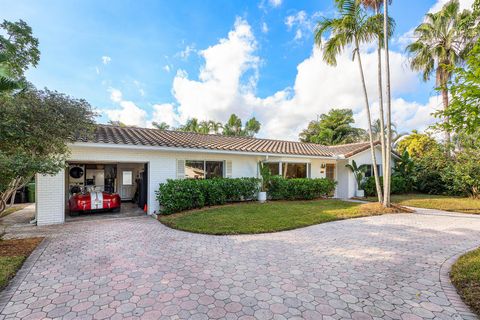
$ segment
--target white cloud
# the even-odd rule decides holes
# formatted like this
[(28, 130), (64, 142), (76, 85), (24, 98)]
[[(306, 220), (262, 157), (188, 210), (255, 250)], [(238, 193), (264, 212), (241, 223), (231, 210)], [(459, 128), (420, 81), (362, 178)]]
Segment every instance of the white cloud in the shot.
[(122, 93), (119, 89), (110, 88), (110, 98), (113, 102), (117, 103), (120, 107), (119, 109), (115, 109), (103, 110), (109, 119), (113, 121), (119, 121), (127, 125), (144, 127), (146, 124), (146, 119), (147, 115), (146, 111), (142, 109), (137, 106), (131, 101), (124, 100)]
[(178, 126), (181, 122), (179, 117), (176, 112), (175, 107), (173, 104), (165, 103), (167, 104), (155, 104), (153, 107), (153, 114), (152, 121), (154, 121), (160, 123), (164, 122), (168, 124), (169, 126), (174, 127)]
[[(436, 12), (440, 11), (445, 4), (451, 0), (439, 0), (430, 8), (429, 12)], [(460, 4), (460, 9), (471, 9), (474, 2), (474, 0), (459, 0)]]
[(261, 29), (263, 33), (268, 33), (269, 29), (267, 24), (264, 22), (262, 23), (262, 27)]
[(102, 56), (101, 59), (103, 64), (106, 65), (110, 63), (111, 61), (111, 57), (107, 56)]
[[(112, 88), (110, 92), (112, 101), (119, 104), (120, 109), (105, 111), (111, 120), (116, 120), (135, 125), (151, 125), (151, 121), (165, 122), (172, 126), (176, 126), (193, 117), (203, 120), (225, 121), (232, 112), (244, 119), (254, 116), (262, 122), (262, 129), (258, 136), (298, 140), (298, 134), (318, 114), (326, 113), (333, 108), (351, 108), (354, 112), (357, 126), (366, 127), (363, 97), (357, 63), (351, 60), (351, 48), (346, 48), (345, 52), (339, 56), (336, 67), (328, 66), (323, 62), (321, 49), (313, 47), (311, 55), (297, 66), (297, 74), (293, 86), (282, 89), (267, 97), (258, 97), (255, 92), (260, 58), (255, 53), (257, 42), (247, 21), (239, 18), (226, 38), (221, 39), (218, 43), (200, 51), (199, 55), (204, 59), (204, 64), (200, 69), (197, 80), (193, 80), (184, 70), (178, 70), (174, 78), (172, 92), (175, 98), (175, 103), (154, 104), (152, 118), (146, 121), (146, 112), (130, 101), (125, 101), (120, 91)], [(433, 97), (425, 104), (400, 98), (402, 94), (414, 92), (420, 80), (417, 75), (407, 67), (405, 54), (391, 51), (391, 77), (393, 91), (392, 112), (393, 121), (397, 123), (399, 131), (408, 131), (412, 129), (424, 129), (435, 120), (430, 114), (441, 105), (437, 97)], [(374, 118), (378, 116), (377, 91), (377, 56), (375, 51), (364, 48), (362, 54), (365, 73)]]
[(322, 14), (321, 12), (316, 12), (310, 16), (303, 10), (302, 10), (292, 15), (287, 16), (284, 21), (285, 25), (286, 25), (288, 30), (291, 31), (293, 30), (295, 33), (294, 40), (300, 40), (306, 36), (312, 34), (315, 26), (315, 24), (318, 19)]
[(282, 4), (283, 0), (261, 0), (258, 6), (261, 9), (265, 10), (265, 12), (268, 7), (279, 8)]
[(167, 72), (168, 74), (171, 70), (171, 69), (169, 65), (164, 65), (163, 68), (163, 70)]
[(181, 51), (177, 53), (178, 54), (176, 55), (185, 60), (188, 59), (188, 58), (191, 54), (196, 52), (195, 46), (193, 44), (191, 45), (187, 45), (184, 50)]
[[(227, 38), (221, 39), (217, 44), (199, 52), (206, 62), (201, 69), (198, 81), (190, 80), (186, 72), (181, 70), (178, 71), (173, 83), (173, 93), (179, 105), (178, 110), (182, 119), (193, 117), (204, 119), (226, 120), (232, 110), (244, 116), (251, 113), (244, 101), (244, 91), (248, 91), (257, 74), (259, 58), (253, 55), (256, 45), (256, 41), (249, 24), (244, 20), (239, 18), (235, 21), (234, 30), (230, 31)], [(250, 85), (242, 86), (240, 79), (247, 76), (247, 81)], [(254, 73), (248, 77), (247, 73)]]
[(277, 8), (277, 7), (281, 6), (282, 2), (282, 0), (269, 0), (269, 4), (273, 7)]

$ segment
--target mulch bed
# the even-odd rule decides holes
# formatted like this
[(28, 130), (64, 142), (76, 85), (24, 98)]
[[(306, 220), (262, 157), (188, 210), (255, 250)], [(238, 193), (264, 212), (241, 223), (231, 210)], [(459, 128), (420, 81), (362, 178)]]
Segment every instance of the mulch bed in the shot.
[(35, 237), (37, 238), (14, 239), (4, 240), (0, 240), (0, 257), (15, 256), (28, 256), (40, 243), (44, 239), (41, 237)]

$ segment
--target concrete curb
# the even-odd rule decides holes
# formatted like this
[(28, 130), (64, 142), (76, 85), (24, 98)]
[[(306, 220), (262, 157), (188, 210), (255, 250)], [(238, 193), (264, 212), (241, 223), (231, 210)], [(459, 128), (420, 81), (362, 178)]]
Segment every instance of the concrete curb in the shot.
[(479, 319), (475, 314), (471, 312), (469, 308), (462, 300), (460, 296), (459, 296), (455, 287), (452, 283), (450, 279), (450, 272), (453, 264), (457, 261), (459, 257), (471, 251), (476, 249), (478, 247), (474, 247), (457, 254), (451, 257), (444, 261), (440, 268), (439, 273), (440, 280), (441, 286), (447, 298), (451, 303), (452, 305), (457, 311), (461, 317), (461, 319), (468, 320), (475, 320)]

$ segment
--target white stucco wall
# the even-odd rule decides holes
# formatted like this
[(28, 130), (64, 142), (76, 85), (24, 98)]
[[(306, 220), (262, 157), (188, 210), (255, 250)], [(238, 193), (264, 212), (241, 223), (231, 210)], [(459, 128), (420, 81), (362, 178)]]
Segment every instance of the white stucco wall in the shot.
[[(355, 160), (359, 165), (371, 163), (370, 154), (368, 150), (357, 155), (347, 160), (343, 160), (297, 157), (284, 157), (246, 154), (214, 153), (206, 150), (197, 152), (193, 151), (149, 150), (141, 147), (114, 145), (98, 147), (79, 145), (72, 145), (69, 162), (104, 163), (148, 163), (148, 178), (149, 182), (148, 199), (148, 214), (158, 212), (159, 208), (155, 193), (159, 185), (169, 179), (177, 179), (177, 160), (210, 160), (225, 161), (232, 164), (232, 172), (231, 177), (258, 177), (258, 162), (263, 160), (291, 162), (304, 162), (310, 164), (310, 178), (325, 178), (325, 168), (322, 168), (322, 164), (331, 163), (336, 163), (336, 171), (335, 176), (338, 184), (335, 196), (339, 198), (346, 198), (353, 197), (355, 192), (355, 181), (353, 175), (345, 166), (348, 161)], [(39, 225), (63, 223), (65, 219), (66, 192), (65, 187), (65, 173), (64, 171), (54, 176), (37, 175), (37, 220)], [(377, 149), (377, 159), (381, 162), (381, 152)]]
[[(348, 163), (352, 164), (352, 160), (356, 161), (357, 166), (364, 164), (372, 164), (371, 151), (369, 149), (355, 155), (348, 159)], [(348, 174), (348, 190), (346, 198), (350, 198), (355, 196), (355, 191), (357, 187), (357, 184), (354, 176), (350, 169), (345, 168)], [(382, 169), (383, 167), (381, 152), (381, 148), (377, 146), (375, 149), (376, 161), (379, 166), (380, 164)], [(394, 162), (392, 158), (392, 167)], [(379, 175), (382, 175), (381, 171)]]

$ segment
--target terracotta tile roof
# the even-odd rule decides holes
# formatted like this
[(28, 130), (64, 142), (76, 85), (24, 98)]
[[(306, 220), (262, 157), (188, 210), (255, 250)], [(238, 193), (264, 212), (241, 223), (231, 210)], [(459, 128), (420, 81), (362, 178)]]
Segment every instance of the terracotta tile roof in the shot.
[(328, 146), (312, 143), (243, 137), (233, 137), (218, 135), (165, 130), (152, 129), (133, 127), (124, 127), (108, 125), (97, 125), (93, 135), (90, 137), (78, 137), (76, 141), (81, 142), (151, 146), (199, 149), (229, 151), (262, 153), (329, 157), (333, 157), (348, 154), (352, 155), (367, 149), (368, 149), (369, 143), (363, 143), (335, 146)]
[[(360, 143), (355, 143), (347, 144), (332, 146), (329, 147), (335, 155), (342, 155), (347, 158), (366, 150), (370, 149), (370, 142), (358, 142)], [(374, 144), (375, 146), (380, 144), (380, 141), (375, 141)]]

